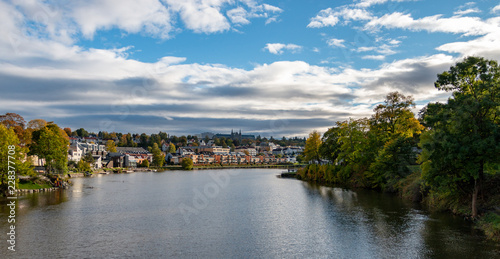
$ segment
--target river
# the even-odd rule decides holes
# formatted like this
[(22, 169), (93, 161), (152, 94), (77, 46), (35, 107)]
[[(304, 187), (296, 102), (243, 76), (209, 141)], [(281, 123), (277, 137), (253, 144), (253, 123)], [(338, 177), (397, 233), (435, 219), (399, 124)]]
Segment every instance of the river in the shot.
[[(493, 242), (485, 240), (484, 236), (469, 223), (460, 218), (444, 213), (431, 213), (421, 209), (394, 196), (366, 190), (352, 190), (321, 186), (291, 179), (280, 179), (276, 177), (280, 170), (270, 169), (228, 169), (224, 170), (175, 171), (156, 173), (141, 173), (106, 175), (90, 178), (75, 178), (70, 189), (44, 193), (28, 194), (17, 199), (16, 225), (16, 252), (7, 251), (7, 241), (1, 241), (0, 258), (309, 258), (500, 258), (500, 246)], [(0, 206), (0, 229), (6, 234), (10, 225), (7, 221), (9, 211), (7, 206)]]

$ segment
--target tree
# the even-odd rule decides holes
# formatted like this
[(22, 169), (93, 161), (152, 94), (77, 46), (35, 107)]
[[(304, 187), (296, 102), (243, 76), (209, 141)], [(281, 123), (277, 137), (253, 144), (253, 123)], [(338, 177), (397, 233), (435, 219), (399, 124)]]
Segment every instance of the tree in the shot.
[[(0, 193), (5, 194), (8, 190), (8, 181), (13, 179), (18, 179), (14, 174), (23, 175), (28, 175), (33, 174), (32, 166), (29, 160), (25, 158), (28, 152), (27, 147), (21, 146), (20, 141), (17, 136), (13, 129), (9, 129), (1, 123), (0, 125)], [(15, 172), (15, 174), (9, 173), (10, 172)], [(16, 189), (17, 187), (17, 180), (16, 181)]]
[(67, 162), (68, 146), (69, 144), (66, 133), (55, 124), (49, 124), (41, 129), (33, 132), (33, 137), (32, 142), (30, 145), (30, 155), (36, 155), (40, 158), (45, 159), (46, 164), (45, 164), (47, 172), (51, 172), (64, 173), (67, 171)]
[(70, 136), (72, 135), (72, 132), (70, 128), (67, 127), (63, 129), (69, 137)]
[(443, 195), (451, 193), (457, 195), (457, 200), (465, 196), (471, 197), (471, 214), (474, 219), (478, 215), (477, 204), (478, 196), (481, 191), (485, 175), (485, 167), (489, 164), (500, 163), (500, 157), (500, 108), (500, 68), (497, 62), (476, 57), (468, 57), (450, 68), (450, 70), (439, 74), (434, 86), (440, 90), (451, 91), (453, 96), (444, 104), (429, 104), (423, 112), (423, 123), (431, 129), (421, 137), (420, 144), (423, 150), (419, 158), (422, 163), (422, 177), (433, 192)]
[(92, 170), (90, 165), (91, 164), (83, 160), (80, 160), (77, 165), (78, 170), (81, 172), (91, 172)]
[(79, 128), (81, 129), (77, 129), (76, 132), (79, 137), (88, 137), (89, 135), (89, 133), (83, 128)]
[(176, 148), (174, 144), (172, 143), (170, 143), (169, 146), (168, 152), (174, 154), (172, 153), (176, 153)]
[(92, 164), (96, 161), (95, 160), (93, 157), (91, 152), (87, 152), (83, 158), (81, 159), (84, 161), (90, 164)]
[(341, 145), (339, 140), (340, 138), (340, 129), (337, 127), (333, 127), (328, 129), (328, 131), (324, 133), (322, 139), (322, 143), (320, 147), (320, 151), (321, 157), (322, 157), (329, 160), (330, 162), (334, 163), (336, 160), (340, 152), (340, 147)]
[(192, 159), (188, 157), (184, 157), (181, 162), (181, 167), (182, 165), (183, 170), (192, 170), (193, 168), (193, 161)]
[[(44, 127), (48, 124), (47, 121), (46, 121), (42, 119), (36, 119), (29, 121), (27, 125), (27, 128), (33, 130), (33, 131), (38, 130)], [(70, 135), (69, 133), (68, 135)]]
[(370, 131), (368, 135), (370, 142), (370, 149), (374, 151), (374, 160), (370, 166), (372, 187), (380, 187), (387, 191), (395, 191), (399, 181), (411, 173), (408, 166), (416, 163), (416, 153), (413, 147), (417, 147), (417, 138), (424, 128), (416, 118), (411, 108), (415, 106), (412, 96), (405, 96), (397, 92), (392, 92), (387, 95), (384, 104), (380, 104), (374, 110), (375, 114), (370, 118)]
[(0, 115), (0, 123), (4, 125), (7, 129), (13, 129), (17, 136), (20, 141), (20, 145), (24, 146), (25, 144), (29, 143), (30, 139), (29, 133), (27, 136), (25, 129), (26, 123), (26, 122), (23, 117), (18, 114), (14, 113), (7, 113), (4, 115)]
[(114, 140), (108, 140), (106, 144), (106, 150), (109, 152), (117, 152), (116, 145)]
[(320, 134), (316, 131), (314, 131), (309, 134), (309, 138), (306, 141), (305, 150), (304, 148), (304, 153), (306, 161), (314, 161), (314, 160), (318, 162), (320, 161), (320, 154), (321, 138)]
[(165, 161), (165, 156), (161, 151), (157, 143), (154, 143), (152, 148), (151, 151), (153, 155), (153, 163), (152, 161), (153, 166), (158, 167), (164, 166), (163, 165)]
[(149, 163), (148, 159), (144, 159), (144, 161), (143, 159), (140, 165), (141, 167), (145, 167), (148, 168), (149, 167)]

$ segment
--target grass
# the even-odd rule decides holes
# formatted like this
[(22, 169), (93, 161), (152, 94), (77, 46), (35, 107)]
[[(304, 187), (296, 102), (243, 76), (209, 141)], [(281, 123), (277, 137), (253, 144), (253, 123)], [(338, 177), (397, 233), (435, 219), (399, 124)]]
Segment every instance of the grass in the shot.
[(500, 241), (500, 215), (494, 212), (488, 212), (480, 219), (479, 223), (478, 223), (480, 228), (484, 231), (488, 238), (489, 238), (496, 241)]
[(49, 188), (54, 187), (48, 184), (37, 184), (32, 182), (28, 182), (26, 183), (19, 183), (19, 189), (36, 189)]

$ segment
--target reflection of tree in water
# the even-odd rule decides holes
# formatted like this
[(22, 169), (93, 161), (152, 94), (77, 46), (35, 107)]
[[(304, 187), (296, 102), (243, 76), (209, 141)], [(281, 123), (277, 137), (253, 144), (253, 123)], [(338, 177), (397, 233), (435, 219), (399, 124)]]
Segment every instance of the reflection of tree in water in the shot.
[[(350, 229), (361, 232), (358, 236), (358, 242), (367, 244), (375, 250), (373, 256), (378, 257), (392, 257), (396, 255), (413, 258), (425, 254), (425, 244), (422, 235), (425, 229), (425, 222), (428, 218), (419, 211), (414, 209), (399, 198), (392, 195), (379, 193), (375, 191), (363, 190), (357, 190), (355, 191), (341, 188), (324, 186), (312, 183), (303, 183), (307, 190), (308, 196), (317, 196), (318, 194), (330, 203), (330, 208), (347, 220), (343, 220), (344, 224), (348, 224)], [(309, 197), (311, 200), (315, 197)]]
[(341, 223), (347, 224), (350, 231), (363, 232), (357, 235), (359, 244), (367, 244), (375, 250), (372, 257), (393, 258), (414, 258), (421, 257), (444, 258), (491, 258), (500, 257), (498, 254), (494, 255), (491, 248), (496, 246), (499, 252), (500, 246), (490, 241), (485, 241), (484, 236), (461, 217), (456, 217), (443, 213), (436, 213), (430, 214), (418, 208), (419, 206), (408, 202), (392, 194), (386, 194), (368, 190), (352, 190), (303, 182), (309, 200), (316, 203), (318, 195), (329, 203), (324, 208), (335, 212), (324, 214), (338, 218), (348, 218)]

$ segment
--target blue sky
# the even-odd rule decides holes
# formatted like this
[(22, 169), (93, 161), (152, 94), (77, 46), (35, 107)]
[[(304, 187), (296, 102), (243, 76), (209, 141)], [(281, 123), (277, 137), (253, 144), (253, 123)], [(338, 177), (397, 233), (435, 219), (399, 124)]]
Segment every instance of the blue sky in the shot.
[(395, 91), (414, 96), (417, 105), (416, 112), (429, 102), (446, 100), (450, 94), (437, 91), (433, 86), (436, 76), (467, 55), (475, 55), (498, 60), (500, 56), (500, 1), (356, 0), (352, 1), (288, 0), (277, 1), (241, 0), (169, 0), (41, 1), (37, 0), (11, 1), (1, 0), (0, 5), (0, 19), (2, 38), (0, 42), (0, 113), (17, 112), (27, 120), (42, 118), (74, 129), (82, 127), (92, 131), (113, 131), (139, 133), (153, 133), (161, 130), (174, 134), (194, 134), (206, 131), (227, 132), (232, 128), (267, 136), (303, 136), (314, 129), (324, 131), (340, 120), (370, 116), (375, 105), (383, 101), (386, 94)]

